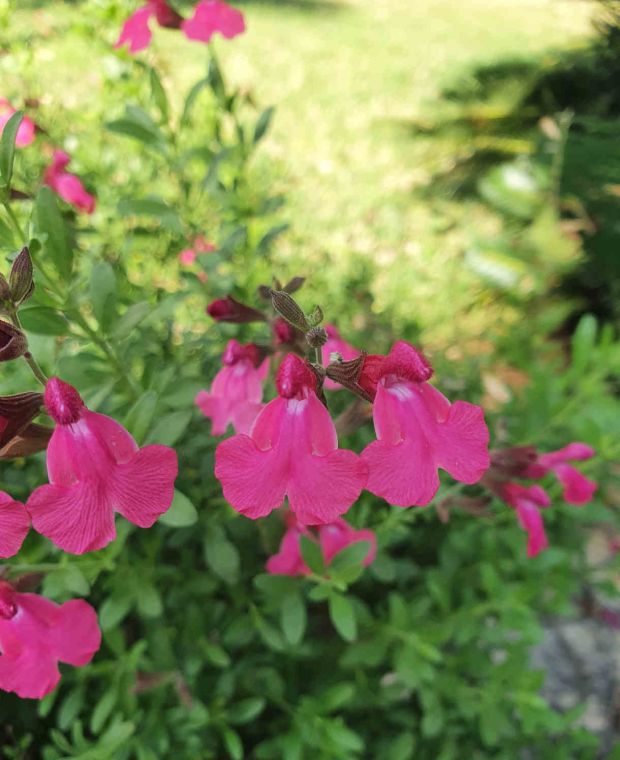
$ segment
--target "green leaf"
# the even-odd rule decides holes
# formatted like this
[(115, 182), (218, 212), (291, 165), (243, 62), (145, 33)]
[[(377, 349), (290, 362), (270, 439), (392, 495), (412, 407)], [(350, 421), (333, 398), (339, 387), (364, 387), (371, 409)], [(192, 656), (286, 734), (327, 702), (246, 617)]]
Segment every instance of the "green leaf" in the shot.
[(136, 598), (138, 611), (143, 617), (157, 617), (161, 615), (163, 610), (163, 606), (160, 594), (154, 586), (149, 583), (141, 582), (139, 588)]
[(64, 220), (58, 207), (56, 197), (49, 187), (42, 187), (39, 191), (36, 201), (36, 208), (37, 230), (45, 236), (43, 247), (43, 258), (51, 262), (60, 278), (68, 278), (71, 273), (73, 260), (73, 254)]
[(105, 125), (108, 130), (112, 132), (130, 137), (149, 147), (153, 147), (163, 150), (166, 148), (166, 142), (163, 134), (157, 125), (149, 115), (142, 109), (136, 106), (127, 106), (123, 118), (109, 122)]
[(196, 100), (201, 91), (209, 84), (208, 78), (203, 78), (194, 84), (188, 93), (187, 97), (186, 97), (180, 122), (183, 125), (189, 123), (190, 116)]
[(93, 312), (101, 327), (105, 330), (114, 319), (116, 311), (116, 303), (117, 289), (115, 272), (112, 266), (107, 262), (99, 262), (92, 269), (90, 284), (90, 295)]
[(334, 593), (329, 598), (329, 612), (332, 623), (340, 635), (347, 641), (354, 641), (357, 635), (357, 625), (354, 608), (348, 598), (339, 594)]
[(232, 760), (242, 760), (244, 753), (242, 742), (238, 734), (227, 726), (222, 729), (222, 735), (225, 747), (229, 755)]
[(99, 614), (99, 620), (102, 630), (107, 631), (116, 627), (126, 616), (132, 607), (133, 601), (129, 588), (123, 588), (115, 589), (111, 596), (106, 599), (98, 610)]
[(115, 685), (104, 693), (102, 697), (95, 706), (91, 715), (90, 726), (91, 731), (95, 734), (99, 733), (108, 719), (117, 702), (118, 693)]
[(118, 321), (113, 332), (113, 337), (117, 340), (121, 340), (129, 336), (136, 327), (148, 316), (152, 309), (151, 305), (147, 302), (139, 302), (129, 307)]
[(257, 245), (257, 252), (261, 254), (267, 253), (276, 239), (289, 229), (290, 225), (285, 223), (273, 227), (264, 234)]
[(256, 123), (253, 138), (254, 144), (257, 144), (266, 134), (270, 126), (275, 110), (274, 106), (270, 106), (261, 113)]
[(16, 111), (8, 120), (4, 126), (0, 140), (0, 176), (1, 186), (7, 190), (10, 186), (13, 172), (16, 136), (24, 115), (22, 111)]
[(303, 637), (306, 628), (307, 618), (305, 603), (299, 592), (295, 592), (289, 594), (282, 599), (280, 610), (280, 614), (281, 626), (287, 641), (293, 646), (299, 644)]
[(84, 693), (82, 689), (77, 688), (62, 702), (58, 714), (58, 726), (63, 731), (67, 730), (80, 712), (84, 703)]
[(208, 642), (203, 642), (203, 649), (207, 658), (211, 663), (220, 668), (225, 668), (229, 666), (232, 661), (226, 651), (220, 646), (212, 642)]
[(240, 565), (240, 560), (238, 552), (235, 546), (228, 540), (222, 526), (217, 526), (210, 529), (205, 539), (205, 559), (211, 570), (223, 580), (228, 583), (236, 583), (239, 577)]
[(300, 540), (300, 546), (303, 559), (307, 566), (317, 575), (323, 575), (325, 571), (325, 567), (322, 553), (319, 544), (315, 541), (304, 535), (301, 535)]
[(65, 317), (55, 310), (45, 307), (30, 307), (20, 310), (19, 315), (23, 328), (28, 332), (44, 335), (59, 336), (66, 335), (69, 330), (69, 324)]
[(340, 572), (352, 567), (360, 565), (367, 557), (371, 547), (370, 541), (359, 541), (348, 546), (337, 553), (333, 558), (330, 564), (330, 571)]
[(156, 70), (152, 66), (149, 69), (149, 78), (153, 100), (160, 112), (163, 122), (167, 122), (169, 117), (169, 108), (168, 99), (164, 88), (160, 78)]
[(193, 414), (192, 411), (179, 410), (167, 414), (161, 417), (155, 425), (149, 437), (149, 441), (173, 447), (182, 436), (190, 422)]
[(597, 329), (598, 329), (596, 318), (591, 314), (585, 314), (580, 320), (576, 328), (572, 338), (572, 357), (571, 370), (579, 374), (583, 372), (591, 361), (592, 354), (596, 344)]
[(143, 442), (152, 422), (158, 401), (157, 394), (153, 391), (147, 391), (131, 408), (125, 418), (125, 426), (138, 442)]
[(54, 598), (73, 595), (86, 596), (90, 590), (90, 585), (83, 573), (76, 565), (72, 565), (60, 566), (54, 570), (46, 574), (43, 585), (44, 595)]
[(265, 708), (266, 702), (263, 697), (252, 697), (240, 701), (228, 708), (227, 713), (228, 719), (231, 723), (241, 725), (245, 724), (255, 719)]
[(169, 509), (159, 518), (158, 522), (171, 527), (187, 527), (195, 524), (198, 518), (197, 510), (189, 498), (179, 491), (175, 489), (173, 502)]

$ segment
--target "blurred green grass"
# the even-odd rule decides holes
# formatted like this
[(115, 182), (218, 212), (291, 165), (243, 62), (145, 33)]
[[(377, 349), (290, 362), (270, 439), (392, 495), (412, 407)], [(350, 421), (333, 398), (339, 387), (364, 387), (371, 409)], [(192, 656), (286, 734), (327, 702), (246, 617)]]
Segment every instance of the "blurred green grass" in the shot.
[[(354, 314), (367, 307), (397, 330), (419, 331), (428, 343), (445, 346), (485, 337), (490, 326), (506, 316), (507, 305), (493, 302), (477, 275), (465, 265), (465, 246), (473, 237), (496, 234), (499, 219), (475, 198), (444, 197), (429, 203), (422, 192), (436, 174), (454, 163), (453, 145), (438, 134), (413, 133), (410, 127), (450, 113), (450, 103), (440, 96), (443, 90), (477, 65), (504, 60), (531, 60), (588, 44), (592, 3), (575, 0), (449, 0), (313, 1), (261, 2), (240, 3), (247, 16), (248, 33), (230, 43), (217, 42), (217, 48), (230, 79), (251, 92), (258, 103), (278, 107), (273, 128), (256, 167), (264, 181), (287, 193), (285, 214), (292, 227), (278, 247), (279, 275), (309, 274), (315, 294), (332, 317), (337, 313), (346, 326), (364, 328), (365, 319)], [(19, 2), (13, 11), (11, 28), (24, 36), (18, 55), (2, 59), (0, 70), (10, 91), (41, 99), (43, 108), (57, 115), (61, 104), (66, 111), (66, 130), (80, 143), (93, 127), (123, 110), (109, 83), (122, 76), (124, 63), (112, 49), (121, 20), (135, 4), (97, 0), (85, 3)], [(177, 99), (204, 69), (205, 53), (201, 45), (190, 45), (177, 33), (157, 29), (145, 58), (165, 72), (165, 83)], [(502, 96), (509, 103), (512, 94), (508, 89)]]

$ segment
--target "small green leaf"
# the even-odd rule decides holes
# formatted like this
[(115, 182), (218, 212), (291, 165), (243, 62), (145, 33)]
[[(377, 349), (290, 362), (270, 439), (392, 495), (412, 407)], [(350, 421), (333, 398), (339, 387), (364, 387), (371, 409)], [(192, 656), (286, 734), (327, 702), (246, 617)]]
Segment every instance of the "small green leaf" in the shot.
[(153, 100), (160, 112), (163, 122), (167, 122), (169, 117), (169, 108), (168, 99), (164, 88), (160, 78), (157, 72), (153, 67), (149, 67), (149, 78)]
[(24, 115), (22, 111), (16, 111), (8, 120), (4, 126), (0, 140), (0, 186), (6, 189), (10, 187), (13, 172), (16, 136)]
[(300, 546), (303, 559), (307, 566), (317, 575), (323, 575), (325, 571), (325, 567), (322, 553), (319, 544), (307, 536), (301, 534), (300, 541)]
[(151, 618), (158, 617), (162, 614), (163, 608), (162, 600), (160, 595), (156, 588), (151, 584), (143, 581), (140, 584), (138, 592), (136, 596), (137, 607), (138, 611), (142, 616)]
[(369, 541), (358, 541), (348, 546), (337, 553), (333, 558), (330, 564), (330, 571), (334, 571), (339, 572), (361, 564), (366, 558), (370, 550), (371, 546)]
[(265, 136), (270, 126), (275, 110), (274, 106), (270, 106), (261, 113), (256, 123), (254, 131), (253, 141), (256, 144)]
[(229, 755), (232, 760), (242, 760), (244, 753), (242, 742), (238, 734), (228, 727), (223, 727), (222, 733), (224, 744)]
[(241, 725), (245, 724), (253, 720), (264, 710), (266, 702), (263, 697), (252, 697), (240, 701), (228, 708), (227, 713), (228, 719), (231, 723)]
[(117, 289), (115, 272), (112, 266), (107, 262), (99, 262), (92, 269), (90, 284), (90, 295), (93, 312), (101, 327), (105, 330), (113, 320), (116, 312), (116, 301)]
[(287, 641), (293, 646), (299, 644), (303, 637), (306, 628), (307, 620), (306, 607), (299, 591), (286, 595), (282, 600), (280, 611), (281, 626)]
[(125, 426), (138, 442), (142, 442), (145, 438), (153, 419), (158, 401), (157, 394), (153, 391), (147, 391), (130, 409), (125, 418)]
[(334, 593), (329, 598), (329, 612), (332, 623), (340, 635), (347, 641), (354, 641), (357, 635), (357, 625), (354, 608), (348, 598), (339, 594)]
[(44, 335), (59, 336), (66, 335), (69, 330), (69, 324), (65, 317), (58, 312), (50, 308), (49, 307), (30, 307), (20, 310), (19, 315), (23, 328), (28, 332)]
[(154, 218), (164, 227), (174, 234), (179, 235), (183, 235), (183, 226), (176, 210), (162, 199), (157, 197), (138, 198), (137, 199), (127, 198), (120, 200), (117, 207), (120, 215), (125, 217), (132, 216), (145, 216)]
[(110, 715), (116, 704), (118, 696), (116, 686), (111, 687), (96, 704), (91, 715), (90, 726), (91, 731), (95, 734), (99, 734)]
[(57, 205), (56, 197), (49, 187), (42, 187), (39, 191), (36, 201), (36, 209), (37, 229), (45, 238), (43, 245), (43, 258), (50, 261), (61, 278), (66, 278), (71, 274), (73, 259), (73, 254), (64, 220)]
[(175, 489), (173, 502), (169, 509), (159, 518), (158, 522), (171, 527), (187, 527), (195, 524), (198, 518), (197, 510), (189, 498), (179, 491)]
[(192, 417), (192, 411), (179, 410), (166, 414), (160, 418), (153, 428), (149, 437), (151, 442), (169, 446), (174, 446), (182, 436), (190, 422)]
[(224, 531), (219, 525), (211, 528), (207, 534), (205, 541), (205, 559), (211, 570), (223, 580), (228, 583), (234, 583), (238, 581), (240, 566), (240, 560), (238, 552), (235, 546), (228, 540)]
[(129, 307), (118, 321), (113, 332), (113, 337), (117, 340), (121, 340), (129, 336), (136, 327), (148, 316), (152, 309), (151, 305), (147, 302), (139, 302)]

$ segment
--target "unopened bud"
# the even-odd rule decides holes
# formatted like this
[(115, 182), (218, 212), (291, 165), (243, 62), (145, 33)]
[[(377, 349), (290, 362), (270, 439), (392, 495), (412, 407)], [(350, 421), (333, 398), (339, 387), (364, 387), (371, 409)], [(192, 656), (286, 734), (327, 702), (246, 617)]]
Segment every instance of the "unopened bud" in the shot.
[(281, 315), (284, 319), (298, 329), (305, 333), (309, 330), (311, 326), (308, 322), (304, 313), (294, 299), (286, 292), (282, 290), (271, 290), (271, 296), (272, 304), (277, 313)]
[(0, 305), (11, 305), (11, 290), (9, 284), (4, 276), (0, 274)]
[(247, 323), (262, 321), (266, 319), (263, 313), (255, 309), (240, 302), (231, 296), (227, 296), (226, 298), (218, 299), (210, 303), (205, 310), (216, 322)]
[(18, 305), (29, 298), (34, 289), (32, 260), (28, 248), (24, 247), (15, 259), (12, 266), (9, 279), (11, 296), (14, 304)]
[(309, 345), (314, 348), (320, 348), (325, 345), (328, 339), (328, 335), (324, 328), (320, 327), (312, 327), (306, 334), (306, 340)]
[(0, 362), (13, 360), (23, 355), (27, 350), (28, 345), (27, 340), (23, 332), (8, 322), (0, 321)]

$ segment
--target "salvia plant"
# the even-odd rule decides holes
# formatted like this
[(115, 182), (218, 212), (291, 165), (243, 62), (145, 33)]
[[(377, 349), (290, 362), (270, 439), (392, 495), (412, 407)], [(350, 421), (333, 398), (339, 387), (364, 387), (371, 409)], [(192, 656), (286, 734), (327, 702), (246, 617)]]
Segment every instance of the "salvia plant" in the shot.
[[(558, 583), (545, 594), (519, 562), (518, 552), (534, 558), (548, 548), (545, 524), (561, 502), (582, 507), (593, 500), (598, 485), (575, 466), (596, 456), (590, 444), (565, 439), (555, 451), (509, 441), (501, 431), (493, 449), (482, 406), (446, 397), (423, 350), (397, 337), (387, 351), (342, 336), (326, 306), (307, 302), (303, 277), (259, 284), (271, 264), (269, 249), (287, 225), (270, 223), (279, 203), (252, 188), (251, 157), (270, 124), (272, 108), (248, 121), (252, 100), (228, 87), (214, 53), (212, 37), (233, 38), (246, 30), (242, 13), (219, 0), (201, 0), (186, 17), (163, 0), (149, 0), (124, 21), (116, 46), (125, 58), (145, 51), (159, 25), (208, 46), (207, 74), (191, 88), (176, 114), (155, 67), (135, 59), (129, 66), (149, 87), (151, 112), (135, 104), (106, 124), (110, 139), (134, 141), (142, 172), (145, 162), (173, 188), (169, 198), (126, 195), (113, 213), (99, 202), (99, 190), (31, 109), (0, 102), (0, 195), (7, 268), (0, 280), (0, 359), (8, 369), (0, 404), (0, 458), (6, 460), (0, 517), (0, 690), (41, 702), (36, 715), (18, 710), (3, 734), (5, 756), (104, 758), (351, 758), (515, 758), (522, 747), (547, 747), (541, 757), (565, 757), (562, 738), (570, 735), (570, 751), (589, 752), (593, 744), (536, 695), (541, 680), (527, 668), (527, 649), (536, 637), (536, 610), (561, 611), (572, 591), (569, 556), (549, 551), (545, 577)], [(182, 288), (147, 281), (126, 265), (140, 236), (167, 235), (162, 270), (182, 269)], [(43, 730), (52, 714), (57, 728)], [(110, 251), (118, 242), (126, 256)]]

